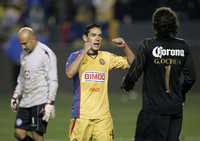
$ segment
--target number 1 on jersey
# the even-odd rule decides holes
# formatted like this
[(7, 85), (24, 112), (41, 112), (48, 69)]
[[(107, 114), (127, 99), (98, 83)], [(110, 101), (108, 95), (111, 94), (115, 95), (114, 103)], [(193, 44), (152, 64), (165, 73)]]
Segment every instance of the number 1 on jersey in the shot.
[(166, 93), (169, 94), (170, 92), (170, 75), (171, 69), (171, 65), (167, 65), (166, 67), (165, 65), (165, 83)]

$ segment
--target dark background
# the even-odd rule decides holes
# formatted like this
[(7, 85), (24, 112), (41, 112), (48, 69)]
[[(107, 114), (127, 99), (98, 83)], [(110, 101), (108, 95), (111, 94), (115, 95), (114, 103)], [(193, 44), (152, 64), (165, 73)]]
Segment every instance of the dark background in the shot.
[[(171, 7), (177, 14), (180, 21), (180, 25), (178, 37), (183, 38), (191, 45), (191, 50), (194, 57), (195, 64), (197, 75), (197, 81), (193, 90), (194, 91), (198, 92), (200, 88), (199, 85), (199, 66), (200, 59), (199, 55), (200, 49), (200, 13), (200, 0), (147, 0), (74, 0), (1, 0), (0, 3), (0, 70), (0, 94), (7, 94), (11, 95), (16, 83), (16, 76), (18, 75), (19, 65), (19, 58), (21, 50), (17, 37), (17, 32), (20, 27), (25, 26), (29, 26), (33, 28), (39, 40), (47, 45), (54, 50), (57, 56), (58, 60), (59, 91), (66, 92), (71, 91), (71, 82), (68, 81), (65, 76), (65, 62), (70, 52), (82, 48), (82, 43), (81, 39), (85, 26), (92, 23), (97, 23), (101, 25), (103, 32), (104, 42), (102, 50), (108, 50), (118, 54), (122, 53), (114, 47), (110, 42), (112, 38), (119, 36), (123, 37), (128, 43), (130, 47), (134, 50), (137, 48), (137, 44), (144, 38), (149, 37), (153, 35), (151, 17), (156, 8), (163, 6)], [(125, 74), (121, 71), (115, 71), (111, 73), (110, 82), (111, 91), (119, 91), (122, 76)]]
[[(199, 38), (200, 32), (200, 27), (199, 29), (200, 22), (196, 21), (194, 22), (182, 22), (180, 26), (180, 32), (177, 37), (182, 37), (187, 40), (190, 45), (191, 45), (191, 49), (193, 57), (195, 63), (195, 67), (197, 76), (197, 80), (193, 89), (191, 90), (198, 93), (200, 89), (199, 85), (200, 83), (199, 78), (200, 78), (199, 74), (200, 70), (200, 42)], [(128, 43), (131, 48), (131, 49), (136, 50), (137, 46), (138, 43), (144, 38), (149, 37), (153, 34), (151, 24), (150, 22), (138, 22), (136, 23), (131, 24), (125, 25), (127, 24), (121, 24), (119, 30), (120, 36), (122, 36)], [(50, 45), (54, 51), (57, 56), (58, 69), (59, 83), (59, 91), (66, 93), (70, 92), (71, 94), (72, 90), (72, 82), (67, 79), (65, 75), (65, 63), (68, 56), (72, 51), (79, 49), (77, 46), (72, 43), (67, 44), (66, 47), (60, 47), (59, 48), (58, 43), (50, 43)], [(13, 90), (13, 87), (15, 83), (15, 81), (13, 77), (13, 70), (15, 73), (14, 66), (15, 66), (12, 61), (9, 60), (3, 53), (4, 52), (0, 52), (0, 67), (1, 65), (0, 72), (0, 93), (2, 94), (6, 94), (11, 95)], [(110, 74), (110, 84), (109, 84), (111, 93), (112, 92), (119, 91), (120, 89), (121, 79), (124, 74), (127, 71), (115, 70)], [(109, 41), (105, 41), (103, 45), (102, 50), (107, 50), (111, 52), (113, 52), (117, 54), (123, 54), (123, 52), (114, 47)], [(136, 90), (138, 86), (140, 89), (140, 82), (139, 82), (136, 88)]]

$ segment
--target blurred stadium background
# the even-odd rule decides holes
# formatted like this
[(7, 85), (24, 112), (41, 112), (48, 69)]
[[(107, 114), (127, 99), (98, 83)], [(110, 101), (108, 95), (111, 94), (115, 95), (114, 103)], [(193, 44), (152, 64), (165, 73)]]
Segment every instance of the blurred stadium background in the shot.
[[(200, 141), (200, 113), (198, 108), (200, 107), (200, 80), (199, 82), (200, 60), (200, 0), (124, 0), (0, 0), (0, 77), (0, 141), (15, 141), (13, 134), (15, 114), (10, 111), (10, 98), (16, 83), (16, 79), (19, 69), (19, 56), (21, 51), (19, 45), (16, 35), (16, 31), (22, 26), (30, 26), (36, 31), (38, 39), (51, 47), (56, 52), (58, 63), (59, 87), (56, 103), (57, 117), (49, 123), (48, 131), (45, 137), (48, 141), (61, 141), (68, 140), (67, 131), (70, 117), (72, 82), (66, 79), (65, 74), (65, 65), (66, 59), (71, 51), (76, 50), (81, 48), (81, 36), (85, 25), (96, 22), (102, 26), (104, 39), (102, 50), (108, 50), (118, 54), (122, 53), (114, 47), (109, 41), (114, 37), (120, 36), (124, 37), (133, 50), (137, 49), (136, 45), (144, 38), (153, 35), (151, 23), (151, 16), (155, 8), (162, 6), (168, 6), (177, 12), (180, 22), (180, 32), (178, 36), (184, 38), (189, 42), (194, 58), (197, 75), (197, 81), (194, 88), (188, 94), (185, 106), (183, 126), (183, 132), (181, 137), (181, 141)], [(110, 101), (111, 109), (114, 121), (115, 137), (115, 141), (128, 141), (132, 140), (136, 122), (137, 114), (141, 106), (141, 80), (137, 84), (135, 90), (127, 94), (122, 93), (120, 89), (121, 79), (125, 72), (121, 71), (113, 71), (110, 75)]]

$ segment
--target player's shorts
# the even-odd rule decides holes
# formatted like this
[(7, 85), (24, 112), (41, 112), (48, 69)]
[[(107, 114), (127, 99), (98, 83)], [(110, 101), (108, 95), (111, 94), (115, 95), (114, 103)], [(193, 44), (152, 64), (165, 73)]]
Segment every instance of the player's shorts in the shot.
[(15, 128), (23, 129), (27, 131), (34, 131), (40, 134), (41, 135), (43, 135), (46, 131), (47, 126), (47, 122), (43, 121), (42, 118), (44, 114), (44, 108), (45, 104), (41, 104), (43, 105), (34, 106), (29, 108), (21, 108), (21, 106), (18, 110), (16, 117)]
[(147, 112), (141, 111), (138, 116), (136, 131), (135, 136), (135, 141), (179, 141), (179, 136), (181, 131), (182, 125), (182, 113), (180, 113), (169, 115), (162, 115), (149, 112)]
[(91, 140), (100, 141), (113, 141), (114, 136), (113, 131), (113, 125), (112, 118), (98, 119), (82, 119), (76, 118), (78, 119), (71, 119), (70, 127), (69, 129), (69, 133), (70, 141), (87, 141)]

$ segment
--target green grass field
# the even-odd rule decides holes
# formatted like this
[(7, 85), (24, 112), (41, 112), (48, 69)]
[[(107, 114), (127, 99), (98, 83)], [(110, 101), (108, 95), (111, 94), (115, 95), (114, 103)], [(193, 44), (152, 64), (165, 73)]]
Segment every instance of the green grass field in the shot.
[[(135, 130), (136, 119), (141, 105), (141, 96), (128, 95), (116, 94), (112, 93), (110, 96), (110, 101), (111, 109), (113, 117), (115, 134), (115, 141), (131, 141), (133, 137), (133, 134)], [(46, 136), (45, 134), (46, 141), (68, 141), (68, 128), (70, 116), (71, 100), (71, 96), (62, 94), (58, 94), (56, 104), (56, 118), (50, 122), (48, 128)], [(200, 95), (196, 94), (192, 94), (188, 94), (187, 102), (185, 105), (184, 115), (183, 128), (183, 132), (181, 136), (181, 141), (200, 141), (200, 113), (199, 109), (200, 105)], [(14, 125), (15, 113), (11, 112), (10, 107), (10, 101), (9, 96), (3, 96), (1, 93), (0, 100), (0, 141), (16, 141), (13, 135), (14, 131)]]

